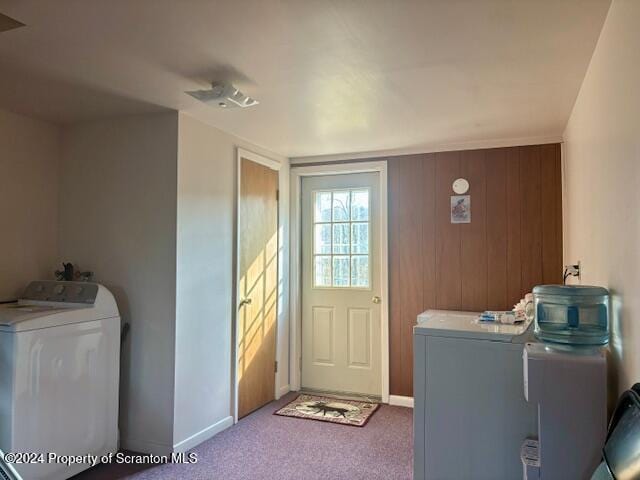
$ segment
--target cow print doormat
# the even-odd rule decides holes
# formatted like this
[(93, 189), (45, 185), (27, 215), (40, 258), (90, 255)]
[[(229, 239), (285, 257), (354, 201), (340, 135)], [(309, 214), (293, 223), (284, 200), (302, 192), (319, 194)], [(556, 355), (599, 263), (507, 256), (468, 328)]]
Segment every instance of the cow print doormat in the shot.
[(378, 404), (366, 402), (338, 399), (313, 395), (301, 394), (295, 400), (273, 413), (276, 415), (329, 422), (333, 423), (363, 427), (378, 408)]

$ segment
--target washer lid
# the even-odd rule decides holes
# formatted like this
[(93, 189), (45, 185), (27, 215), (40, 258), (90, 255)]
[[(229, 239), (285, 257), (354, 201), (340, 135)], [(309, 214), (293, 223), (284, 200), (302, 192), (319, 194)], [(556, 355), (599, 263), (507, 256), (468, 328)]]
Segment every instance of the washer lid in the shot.
[(436, 310), (427, 310), (418, 316), (418, 323), (414, 328), (414, 334), (444, 337), (449, 337), (498, 341), (510, 343), (519, 342), (519, 337), (527, 333), (531, 322), (512, 325), (488, 322), (477, 322), (480, 312), (471, 312)]

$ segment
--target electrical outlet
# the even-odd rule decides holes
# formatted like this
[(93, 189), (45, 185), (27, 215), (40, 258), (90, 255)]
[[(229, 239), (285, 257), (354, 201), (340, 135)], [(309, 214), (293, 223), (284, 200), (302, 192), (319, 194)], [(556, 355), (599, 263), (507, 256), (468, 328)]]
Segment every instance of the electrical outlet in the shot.
[(565, 265), (564, 271), (563, 278), (564, 283), (566, 284), (569, 277), (577, 277), (579, 283), (581, 283), (581, 263), (580, 261), (576, 264)]

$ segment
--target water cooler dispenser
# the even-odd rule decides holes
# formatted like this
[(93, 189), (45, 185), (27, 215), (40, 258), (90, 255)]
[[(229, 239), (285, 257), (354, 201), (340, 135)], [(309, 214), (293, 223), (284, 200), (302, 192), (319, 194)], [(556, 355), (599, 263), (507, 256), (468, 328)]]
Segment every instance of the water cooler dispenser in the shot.
[(526, 343), (523, 354), (524, 394), (528, 402), (537, 405), (538, 417), (538, 438), (525, 439), (521, 449), (524, 480), (574, 480), (589, 479), (600, 463), (607, 430), (607, 416), (606, 347), (601, 346), (608, 342), (608, 291), (602, 287), (560, 286), (534, 287), (534, 299), (536, 306), (536, 335), (541, 343)]
[(530, 343), (525, 346), (523, 357), (524, 363), (524, 390), (526, 401), (538, 405), (538, 439), (530, 439), (523, 444), (522, 456), (525, 480), (549, 480), (588, 479), (600, 463), (601, 451), (605, 441), (607, 429), (606, 406), (606, 363), (605, 350), (601, 348), (586, 349), (578, 352), (559, 349), (542, 343)]
[(542, 341), (576, 346), (585, 345), (603, 345), (608, 342), (609, 334), (608, 309), (609, 299), (609, 293), (607, 289), (597, 286), (569, 285), (542, 285), (534, 287), (533, 292), (535, 307), (535, 335)]

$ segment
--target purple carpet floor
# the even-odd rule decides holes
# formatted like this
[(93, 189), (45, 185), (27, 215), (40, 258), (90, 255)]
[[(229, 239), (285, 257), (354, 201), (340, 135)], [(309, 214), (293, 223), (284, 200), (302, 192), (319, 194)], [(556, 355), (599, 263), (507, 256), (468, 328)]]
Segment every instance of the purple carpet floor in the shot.
[(297, 393), (290, 393), (278, 401), (273, 402), (244, 418), (237, 424), (191, 450), (199, 456), (196, 464), (165, 464), (157, 466), (101, 465), (75, 476), (73, 480), (117, 480), (121, 479), (158, 480), (192, 479), (197, 480), (359, 480), (408, 480), (412, 478), (412, 409), (382, 405), (364, 428), (273, 415), (274, 411), (296, 398)]

